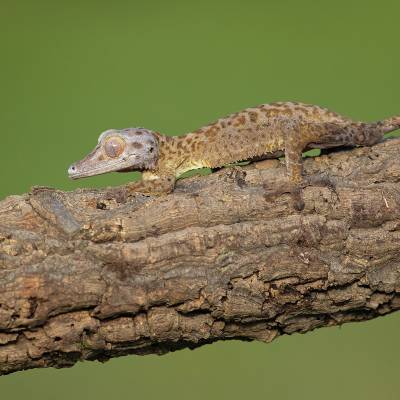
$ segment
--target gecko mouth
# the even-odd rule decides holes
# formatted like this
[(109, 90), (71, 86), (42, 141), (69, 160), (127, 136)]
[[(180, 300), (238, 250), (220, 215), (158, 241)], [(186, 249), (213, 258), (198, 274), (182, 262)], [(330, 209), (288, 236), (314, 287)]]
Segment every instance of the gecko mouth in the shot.
[(124, 162), (117, 162), (119, 163), (114, 163), (99, 167), (84, 170), (80, 170), (76, 164), (71, 165), (68, 170), (68, 174), (69, 178), (74, 180), (87, 177), (99, 175), (104, 174), (110, 172), (117, 172), (122, 169), (129, 167)]

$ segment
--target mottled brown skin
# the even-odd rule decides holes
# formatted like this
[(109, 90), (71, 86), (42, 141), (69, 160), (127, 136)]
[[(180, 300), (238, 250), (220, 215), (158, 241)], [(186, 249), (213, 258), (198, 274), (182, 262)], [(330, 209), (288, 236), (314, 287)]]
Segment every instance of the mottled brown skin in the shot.
[[(173, 190), (176, 178), (187, 171), (204, 167), (215, 168), (240, 161), (269, 158), (276, 158), (285, 155), (289, 182), (293, 189), (301, 187), (305, 181), (302, 175), (302, 151), (314, 148), (323, 149), (340, 146), (372, 145), (382, 140), (384, 134), (400, 128), (400, 117), (395, 117), (374, 123), (357, 122), (321, 107), (293, 102), (277, 102), (243, 110), (220, 119), (215, 122), (183, 136), (170, 137), (146, 130), (146, 134), (153, 135), (159, 145), (157, 157), (149, 168), (138, 168), (132, 167), (113, 170), (117, 171), (140, 170), (144, 173), (142, 181), (129, 184), (130, 191), (155, 194), (168, 193)], [(79, 163), (88, 164), (85, 158)], [(134, 136), (134, 129), (145, 129), (143, 128), (131, 128)]]

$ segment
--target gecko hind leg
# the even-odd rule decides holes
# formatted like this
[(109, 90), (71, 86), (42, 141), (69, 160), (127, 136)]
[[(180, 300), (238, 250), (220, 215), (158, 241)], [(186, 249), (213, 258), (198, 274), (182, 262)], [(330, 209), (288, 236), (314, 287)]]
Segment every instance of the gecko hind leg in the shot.
[(303, 191), (305, 187), (313, 186), (328, 187), (335, 195), (337, 198), (336, 186), (335, 182), (326, 174), (316, 174), (303, 176), (303, 163), (302, 150), (306, 147), (306, 143), (299, 140), (296, 141), (294, 137), (290, 136), (286, 144), (285, 157), (287, 171), (289, 183), (291, 186), (291, 192), (294, 208), (300, 212), (304, 208)]
[(265, 191), (264, 198), (268, 201), (274, 200), (284, 194), (290, 194), (291, 196), (294, 209), (298, 211), (302, 211), (304, 209), (305, 205), (303, 197), (303, 192), (306, 187), (312, 186), (323, 187), (327, 187), (338, 199), (338, 195), (336, 191), (336, 183), (328, 176), (324, 174), (314, 174), (316, 175), (307, 176), (303, 178), (301, 182), (292, 182), (289, 180), (286, 182), (271, 190), (265, 183), (263, 186)]
[(292, 198), (294, 208), (298, 211), (303, 210), (305, 206), (302, 193), (303, 192), (305, 180), (303, 178), (303, 163), (302, 152), (304, 145), (293, 136), (291, 135), (286, 142), (285, 155), (286, 168), (288, 177), (289, 188), (289, 192)]
[[(320, 174), (315, 174), (303, 177), (303, 181), (300, 186), (299, 184), (300, 190), (300, 195), (302, 200), (302, 193), (305, 188), (309, 186), (314, 187), (324, 187), (328, 188), (331, 192), (331, 193), (335, 195), (336, 199), (340, 198), (339, 197), (336, 188), (336, 182), (328, 175), (324, 173)], [(304, 207), (304, 200), (303, 202), (303, 209)]]
[(294, 208), (298, 211), (302, 211), (304, 209), (305, 205), (303, 196), (303, 192), (306, 187), (327, 187), (338, 199), (338, 195), (336, 189), (336, 182), (330, 177), (326, 174), (317, 174), (312, 175), (304, 176), (300, 182), (296, 181), (291, 183), (289, 176), (289, 187), (291, 187), (290, 193), (292, 197), (293, 203)]
[(271, 200), (288, 193), (292, 195), (293, 205), (296, 210), (301, 211), (304, 207), (304, 202), (302, 198), (302, 186), (303, 182), (302, 171), (302, 152), (303, 146), (298, 142), (292, 140), (291, 142), (287, 141), (285, 148), (285, 160), (288, 179), (283, 182), (277, 187), (272, 190), (263, 185), (264, 189), (266, 192), (264, 196), (265, 200)]
[(305, 146), (299, 141), (289, 140), (286, 144), (285, 157), (288, 180), (277, 188), (272, 192), (266, 194), (266, 199), (273, 197), (277, 197), (282, 194), (286, 193), (290, 193), (292, 198), (294, 208), (298, 211), (304, 210), (305, 205), (303, 195), (304, 188), (310, 186), (317, 186), (328, 187), (337, 196), (335, 183), (333, 182), (331, 178), (324, 174), (317, 174), (303, 177), (303, 164), (302, 151)]
[(264, 191), (265, 189), (264, 196), (265, 201), (272, 201), (284, 194), (290, 194), (292, 199), (294, 210), (301, 211), (304, 207), (304, 202), (302, 196), (302, 186), (293, 184), (288, 181), (279, 185), (279, 186), (272, 189), (265, 184), (263, 185)]

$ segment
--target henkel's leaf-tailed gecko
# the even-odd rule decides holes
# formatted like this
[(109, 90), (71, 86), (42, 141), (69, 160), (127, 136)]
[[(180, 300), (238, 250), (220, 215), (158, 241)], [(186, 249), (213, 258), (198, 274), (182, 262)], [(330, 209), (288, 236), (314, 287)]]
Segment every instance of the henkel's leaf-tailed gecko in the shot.
[(111, 129), (102, 133), (94, 150), (84, 158), (71, 166), (68, 171), (70, 178), (75, 179), (111, 172), (142, 171), (142, 180), (129, 184), (129, 191), (150, 194), (163, 194), (173, 191), (176, 179), (187, 171), (204, 167), (214, 168), (241, 161), (285, 157), (288, 178), (294, 192), (303, 185), (306, 180), (302, 173), (302, 153), (306, 150), (316, 148), (323, 149), (340, 146), (370, 146), (382, 140), (384, 134), (400, 128), (400, 116), (369, 123), (354, 121), (319, 106), (293, 102), (277, 102), (243, 110), (220, 119), (195, 131), (182, 136), (168, 136), (143, 128)]

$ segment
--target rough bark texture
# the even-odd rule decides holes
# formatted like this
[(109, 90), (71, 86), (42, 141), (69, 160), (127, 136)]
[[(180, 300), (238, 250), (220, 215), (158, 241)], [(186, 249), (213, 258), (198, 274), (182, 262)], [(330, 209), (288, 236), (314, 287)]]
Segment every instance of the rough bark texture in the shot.
[(273, 188), (285, 179), (283, 163), (273, 160), (240, 168), (226, 169), (212, 175), (181, 180), (173, 194), (158, 198), (142, 196), (127, 197), (123, 187), (103, 190), (78, 190), (68, 193), (46, 188), (34, 188), (30, 194), (10, 197), (0, 202), (0, 372), (4, 374), (28, 368), (72, 366), (77, 360), (102, 360), (130, 353), (138, 354), (161, 353), (186, 347), (192, 348), (218, 340), (233, 339), (269, 341), (283, 334), (308, 331), (320, 327), (370, 319), (400, 309), (400, 139), (392, 139), (371, 148), (359, 148), (306, 160), (305, 173), (326, 172), (337, 181), (337, 196), (327, 188), (309, 187), (304, 191), (305, 209), (300, 213), (293, 209), (290, 196), (265, 197), (264, 183)]

